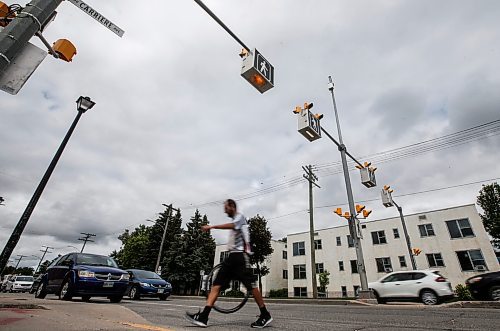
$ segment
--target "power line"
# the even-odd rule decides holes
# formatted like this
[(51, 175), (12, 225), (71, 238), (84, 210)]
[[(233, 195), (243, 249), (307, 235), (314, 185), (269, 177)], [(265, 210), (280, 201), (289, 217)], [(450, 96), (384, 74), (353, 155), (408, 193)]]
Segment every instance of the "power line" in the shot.
[(95, 241), (88, 238), (93, 237), (97, 236), (95, 235), (97, 234), (85, 233), (80, 233), (85, 236), (77, 240), (84, 241), (84, 243), (82, 247), (81, 252), (82, 253), (84, 249), (87, 242), (93, 242)]

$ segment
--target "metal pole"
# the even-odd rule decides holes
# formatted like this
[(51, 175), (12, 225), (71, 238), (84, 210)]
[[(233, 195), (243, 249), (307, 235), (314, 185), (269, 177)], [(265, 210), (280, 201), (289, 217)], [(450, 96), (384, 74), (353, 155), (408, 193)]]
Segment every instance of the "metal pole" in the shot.
[(62, 1), (63, 0), (34, 0), (27, 4), (21, 13), (8, 24), (0, 33), (0, 77), (6, 69), (26, 45), (29, 41), (42, 27), (51, 16)]
[(410, 239), (405, 222), (402, 210), (402, 206), (401, 208), (393, 199), (393, 203), (397, 208), (399, 212), (402, 224), (405, 237), (409, 255), (413, 270), (417, 270), (417, 266), (415, 258), (412, 252), (412, 249)]
[(4, 248), (0, 257), (0, 270), (3, 272), (8, 260), (17, 244), (24, 229), (27, 224), (32, 213), (48, 181), (56, 165), (80, 118), (83, 112), (79, 110), (77, 115), (67, 133), (57, 151), (44, 175), (41, 180), (32, 197)]
[(352, 192), (346, 155), (346, 147), (343, 143), (337, 109), (334, 94), (334, 87), (331, 76), (329, 76), (329, 83), (328, 87), (331, 93), (335, 115), (339, 139), (340, 144), (339, 149), (341, 153), (341, 157), (343, 170), (351, 217), (349, 219), (349, 228), (356, 251), (358, 271), (360, 277), (361, 289), (359, 292), (359, 299), (369, 299), (371, 296), (371, 291), (368, 290), (368, 285), (366, 272), (361, 244), (356, 225), (356, 211)]
[(170, 216), (171, 218), (172, 210), (172, 204), (168, 205), (164, 205), (167, 207), (167, 214), (166, 223), (164, 229), (163, 235), (160, 247), (158, 254), (155, 270), (155, 272), (158, 272), (158, 270), (160, 263), (162, 252), (167, 231), (169, 220)]

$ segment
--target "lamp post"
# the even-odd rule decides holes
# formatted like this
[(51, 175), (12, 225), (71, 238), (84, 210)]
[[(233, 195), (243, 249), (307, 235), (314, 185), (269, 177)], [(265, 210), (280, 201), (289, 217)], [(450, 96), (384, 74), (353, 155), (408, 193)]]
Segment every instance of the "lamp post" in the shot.
[(3, 250), (0, 259), (0, 271), (3, 271), (6, 265), (8, 260), (17, 244), (28, 221), (54, 169), (63, 152), (65, 147), (69, 140), (79, 120), (83, 113), (92, 108), (96, 104), (88, 97), (80, 96), (76, 102), (77, 104), (77, 109), (78, 113), (52, 160), (21, 217)]

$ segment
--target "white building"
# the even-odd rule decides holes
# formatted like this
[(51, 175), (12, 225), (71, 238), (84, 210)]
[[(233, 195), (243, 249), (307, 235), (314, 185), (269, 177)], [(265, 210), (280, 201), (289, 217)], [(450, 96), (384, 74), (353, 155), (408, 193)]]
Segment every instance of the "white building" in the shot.
[[(271, 289), (280, 289), (288, 287), (287, 275), (288, 269), (286, 257), (287, 252), (286, 247), (286, 243), (279, 241), (271, 240), (271, 247), (273, 248), (273, 252), (265, 261), (264, 265), (268, 267), (270, 271), (268, 275), (262, 277), (262, 293), (264, 296), (268, 296)], [(214, 265), (221, 263), (228, 253), (225, 243), (224, 245), (217, 245), (216, 248), (214, 261)], [(234, 281), (231, 287), (236, 289), (244, 286)]]
[[(417, 269), (432, 269), (439, 270), (441, 274), (449, 279), (453, 286), (464, 283), (467, 278), (485, 270), (494, 271), (500, 270), (499, 263), (475, 206), (467, 205), (404, 216), (412, 248), (418, 248), (422, 251), (416, 258)], [(327, 290), (329, 297), (353, 296), (361, 283), (357, 271), (356, 251), (350, 240), (349, 231), (347, 225), (315, 231), (315, 249), (316, 272), (329, 271), (330, 275)], [(362, 238), (361, 242), (368, 281), (374, 281), (382, 277), (386, 272), (400, 270), (411, 270), (411, 263), (400, 217), (362, 222)], [(309, 231), (288, 235), (288, 287), (289, 297), (296, 296), (312, 297)], [(280, 288), (281, 285), (268, 284), (268, 288)]]

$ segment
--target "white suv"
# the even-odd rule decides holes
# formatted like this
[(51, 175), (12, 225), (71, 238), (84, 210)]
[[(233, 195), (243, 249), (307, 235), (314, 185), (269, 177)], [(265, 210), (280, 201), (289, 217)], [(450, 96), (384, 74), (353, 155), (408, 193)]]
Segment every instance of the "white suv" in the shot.
[(34, 279), (33, 276), (23, 276), (17, 275), (19, 276), (14, 276), (9, 279), (7, 283), (6, 290), (6, 291), (13, 292), (28, 292), (33, 284)]
[(374, 293), (379, 303), (384, 303), (390, 300), (398, 301), (405, 300), (419, 300), (426, 305), (435, 305), (449, 298), (453, 297), (454, 293), (450, 283), (446, 278), (440, 275), (438, 271), (430, 270), (414, 270), (412, 271), (399, 271), (390, 273), (379, 280), (368, 284), (368, 286)]

